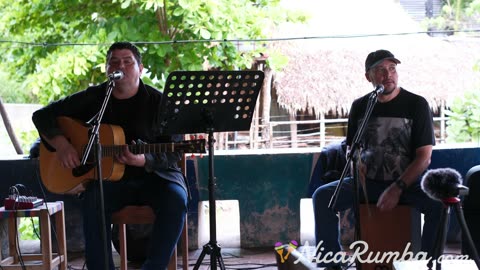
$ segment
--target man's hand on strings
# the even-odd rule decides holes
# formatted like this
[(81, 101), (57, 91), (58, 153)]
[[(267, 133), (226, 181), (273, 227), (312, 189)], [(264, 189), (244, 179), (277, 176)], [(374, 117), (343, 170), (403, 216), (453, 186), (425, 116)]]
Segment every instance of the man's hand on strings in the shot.
[[(144, 154), (134, 154), (129, 150), (128, 145), (123, 145), (122, 147), (122, 151), (117, 155), (116, 156), (116, 160), (121, 163), (128, 165), (139, 167), (143, 167), (145, 164), (145, 158)], [(136, 142), (132, 140), (132, 144), (136, 144)]]
[(77, 151), (74, 147), (67, 139), (67, 138), (62, 135), (58, 135), (51, 139), (46, 139), (48, 143), (54, 147), (56, 152), (55, 153), (57, 159), (62, 167), (71, 169), (76, 167), (80, 165), (80, 159), (79, 155)]

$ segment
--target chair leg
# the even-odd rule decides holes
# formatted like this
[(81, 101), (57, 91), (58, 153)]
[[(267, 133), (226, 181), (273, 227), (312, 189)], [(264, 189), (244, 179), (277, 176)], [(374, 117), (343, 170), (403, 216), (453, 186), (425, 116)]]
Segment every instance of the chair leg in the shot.
[[(185, 217), (185, 221), (181, 236), (182, 250), (182, 256), (183, 270), (188, 270), (188, 228), (187, 223), (188, 225), (187, 217)], [(177, 268), (178, 256), (178, 244), (175, 248), (171, 258), (168, 265), (168, 270), (176, 270)]]
[[(127, 255), (126, 224), (119, 224), (119, 234), (120, 256), (120, 270), (128, 270), (127, 263)], [(182, 256), (183, 270), (188, 270), (188, 221), (186, 216), (183, 228), (181, 238), (183, 253), (182, 251)], [(178, 247), (176, 246), (173, 253), (168, 265), (168, 270), (177, 270), (177, 258), (178, 254), (177, 249)]]
[(182, 256), (183, 270), (188, 270), (189, 257), (188, 254), (188, 218), (187, 220), (188, 215), (186, 215), (183, 229), (181, 239), (182, 237)]
[(120, 265), (120, 269), (123, 270), (127, 270), (127, 261), (126, 234), (126, 224), (119, 224), (119, 232), (120, 252), (120, 259), (121, 257)]
[(176, 270), (177, 266), (177, 247), (175, 247), (172, 255), (169, 262), (167, 269), (170, 270)]

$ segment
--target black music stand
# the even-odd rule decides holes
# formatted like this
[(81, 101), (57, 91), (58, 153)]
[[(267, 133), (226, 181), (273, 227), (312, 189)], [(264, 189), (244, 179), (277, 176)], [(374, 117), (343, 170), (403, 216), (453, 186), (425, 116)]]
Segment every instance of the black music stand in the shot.
[(214, 155), (214, 141), (213, 132), (240, 131), (249, 131), (258, 95), (263, 83), (264, 75), (262, 71), (176, 71), (171, 73), (167, 79), (158, 120), (161, 134), (183, 134), (208, 133), (209, 181), (208, 180), (209, 203), (210, 241), (205, 245), (193, 269), (198, 270), (206, 254), (210, 255), (210, 269), (217, 269), (217, 261), (221, 269), (226, 269), (221, 254), (221, 250), (216, 238), (216, 211), (215, 198)]

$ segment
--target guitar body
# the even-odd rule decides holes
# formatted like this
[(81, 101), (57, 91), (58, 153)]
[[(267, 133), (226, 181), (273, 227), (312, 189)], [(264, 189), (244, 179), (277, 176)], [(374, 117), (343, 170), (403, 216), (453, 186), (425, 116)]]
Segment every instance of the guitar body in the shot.
[[(96, 172), (94, 160), (87, 160), (87, 164), (89, 163), (93, 165), (86, 173), (79, 176), (74, 175), (72, 169), (64, 168), (57, 159), (55, 151), (51, 151), (42, 143), (40, 146), (40, 154), (39, 158), (40, 170), (40, 174), (43, 184), (50, 192), (60, 194), (76, 194), (82, 191), (85, 183), (92, 180), (96, 180)], [(79, 121), (66, 117), (59, 117), (57, 120), (61, 129), (66, 137), (81, 156), (84, 151), (84, 147), (88, 144), (89, 136), (89, 128), (84, 125)], [(122, 129), (116, 125), (101, 124), (99, 131), (100, 141), (101, 145), (121, 145), (125, 144), (125, 137)], [(102, 156), (101, 164), (102, 170), (102, 179), (105, 180), (117, 181), (123, 176), (125, 165), (120, 163), (116, 162), (113, 156)], [(95, 150), (93, 146), (89, 155), (93, 157)]]

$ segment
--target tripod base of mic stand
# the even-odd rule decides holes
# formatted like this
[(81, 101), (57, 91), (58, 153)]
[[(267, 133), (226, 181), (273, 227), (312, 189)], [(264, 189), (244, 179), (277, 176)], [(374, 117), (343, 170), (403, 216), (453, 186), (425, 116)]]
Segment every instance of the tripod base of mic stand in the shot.
[(210, 255), (210, 269), (217, 269), (217, 262), (220, 269), (225, 270), (225, 266), (223, 260), (221, 256), (221, 250), (220, 246), (216, 243), (209, 242), (203, 246), (203, 249), (193, 269), (195, 270), (199, 269), (200, 266), (205, 256), (206, 255)]

